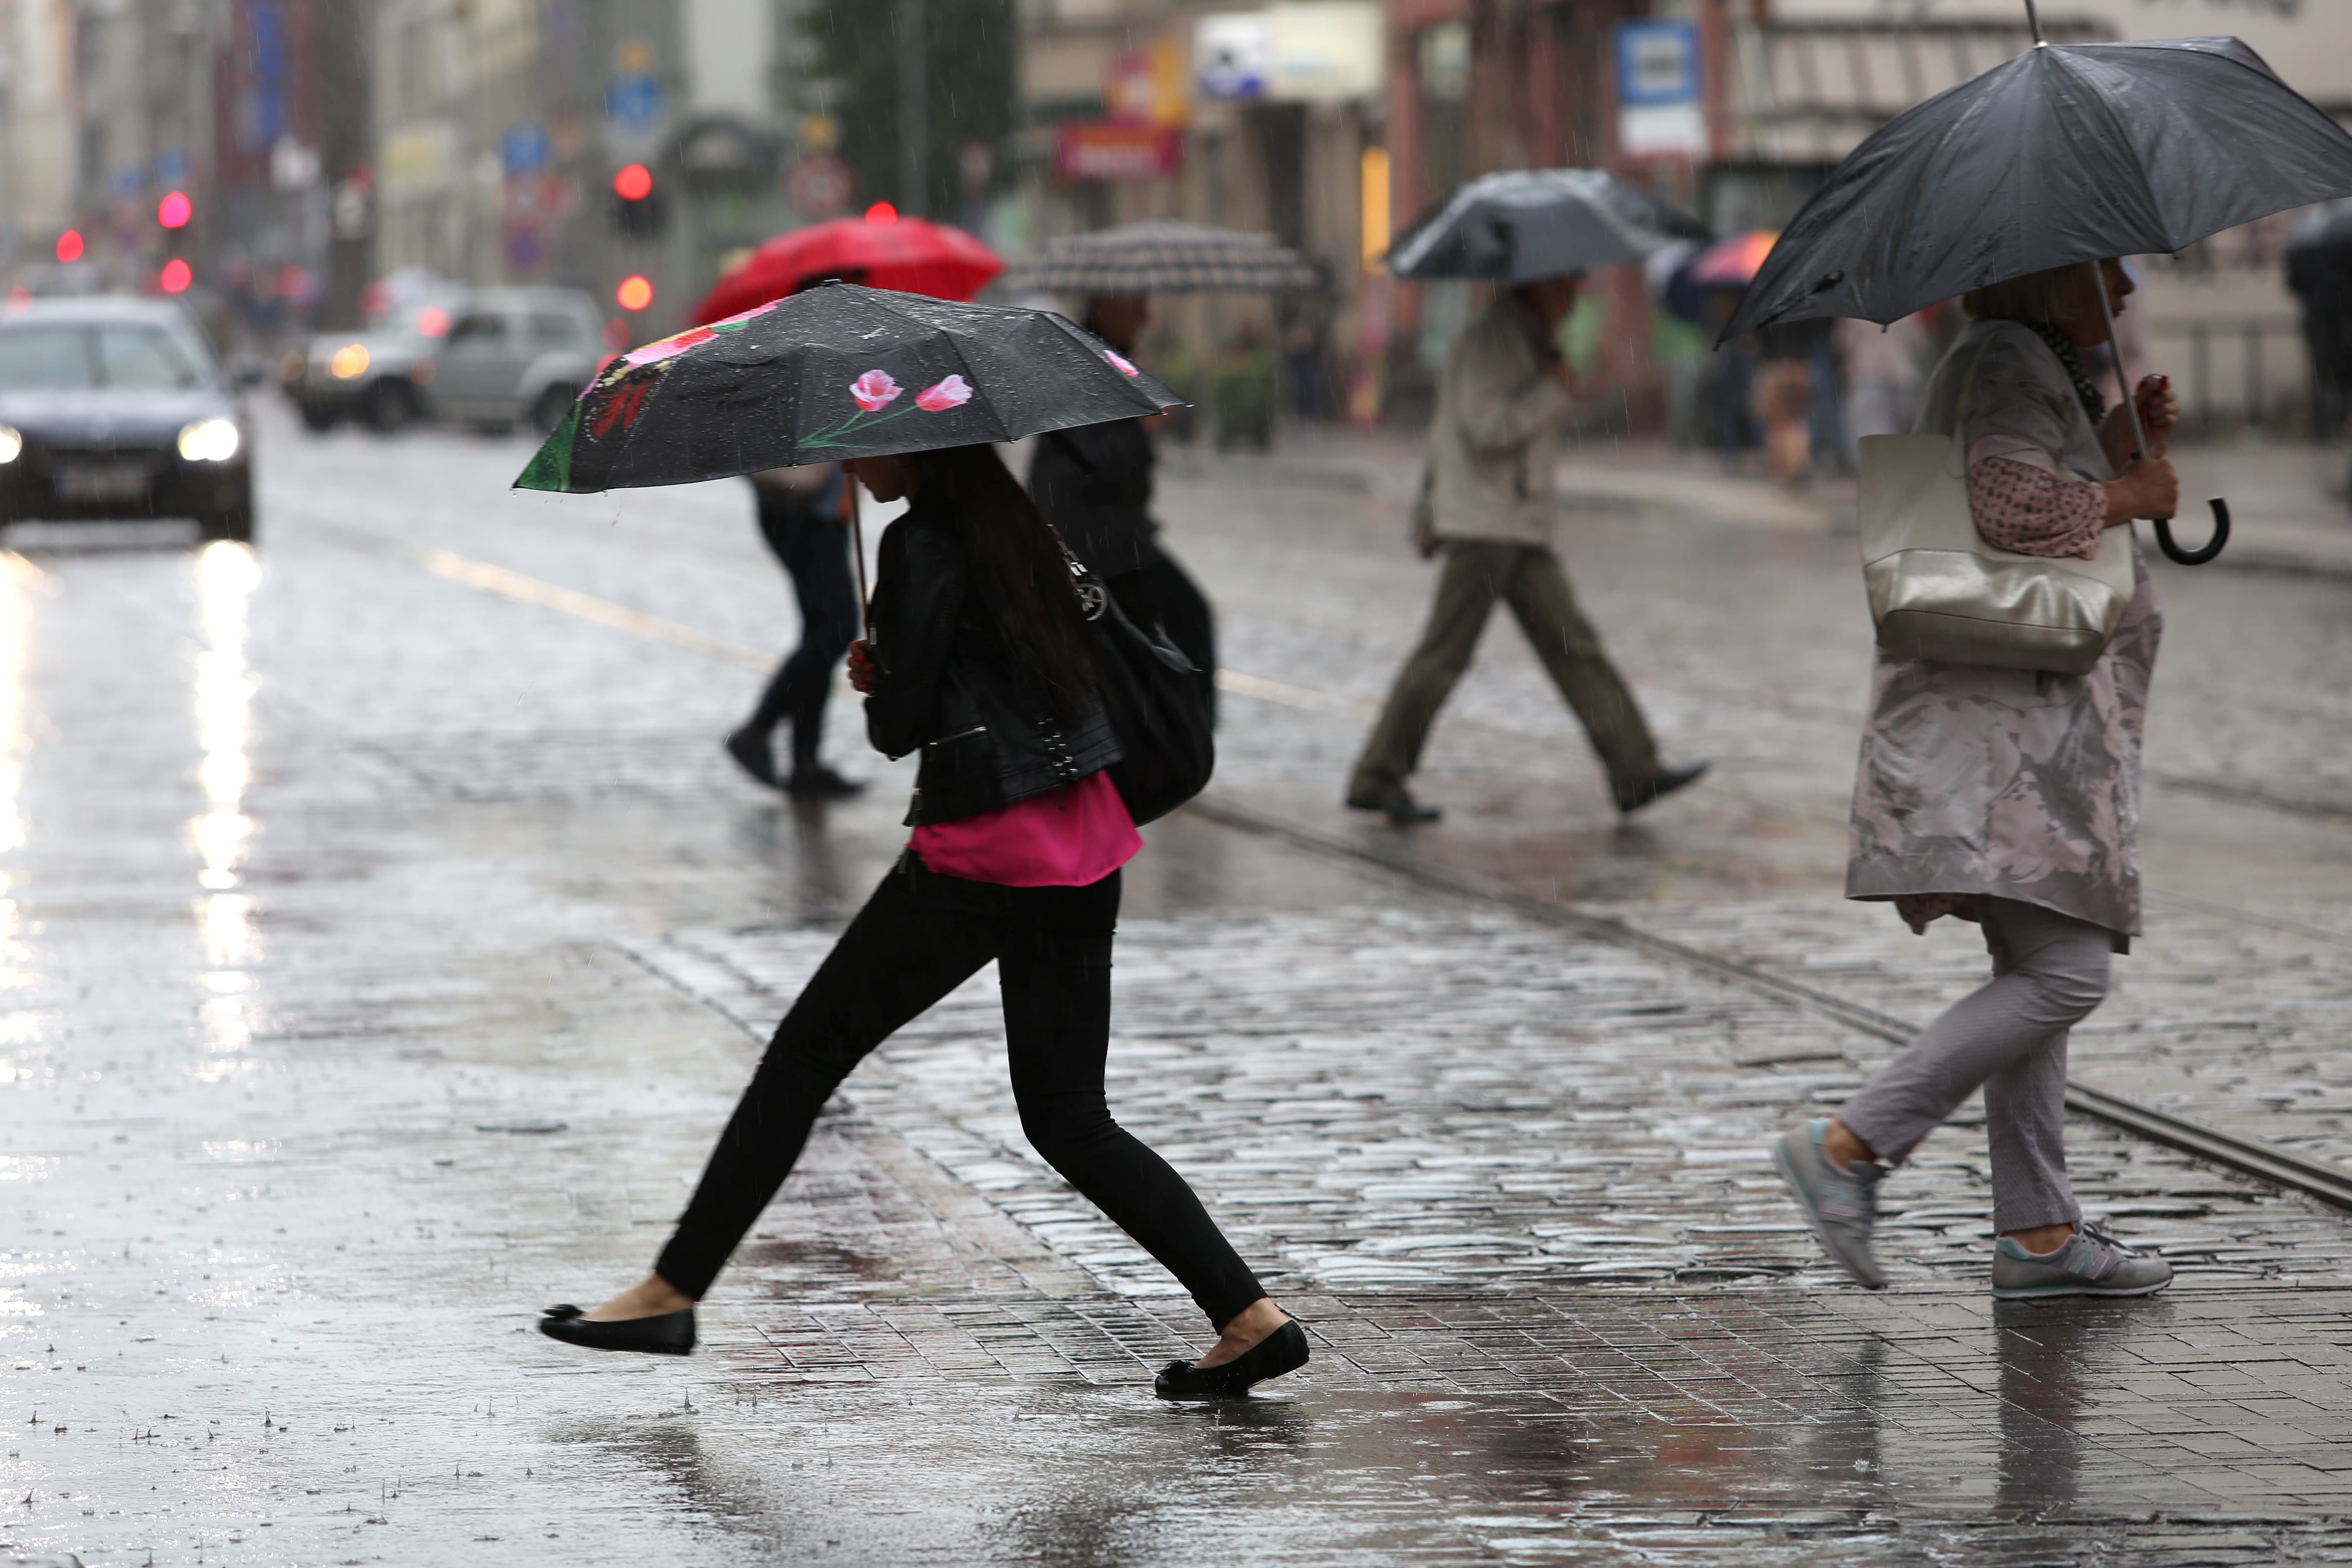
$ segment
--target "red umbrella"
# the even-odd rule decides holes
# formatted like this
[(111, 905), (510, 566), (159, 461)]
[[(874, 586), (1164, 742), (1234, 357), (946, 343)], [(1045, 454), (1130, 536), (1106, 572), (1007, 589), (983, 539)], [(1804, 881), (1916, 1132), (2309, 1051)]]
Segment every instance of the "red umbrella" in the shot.
[(1706, 249), (1687, 264), (1687, 277), (1694, 283), (1718, 286), (1745, 286), (1752, 280), (1779, 239), (1778, 230), (1759, 229), (1723, 239)]
[(1004, 269), (1004, 262), (984, 244), (961, 229), (898, 215), (886, 204), (878, 204), (863, 217), (835, 219), (778, 236), (761, 244), (746, 263), (720, 279), (698, 308), (694, 320), (701, 325), (727, 318), (790, 294), (810, 279), (838, 277), (866, 286), (966, 301)]

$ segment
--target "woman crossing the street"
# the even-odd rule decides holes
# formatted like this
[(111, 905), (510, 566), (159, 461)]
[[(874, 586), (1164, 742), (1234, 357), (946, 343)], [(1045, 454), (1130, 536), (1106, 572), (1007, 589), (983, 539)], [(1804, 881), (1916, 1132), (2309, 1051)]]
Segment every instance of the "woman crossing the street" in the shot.
[[(2069, 1184), (2063, 1141), (2068, 1033), (2106, 996), (2110, 957), (2139, 932), (2138, 775), (2145, 709), (2162, 623), (2154, 586), (2135, 553), (2133, 595), (2105, 650), (2082, 676), (1878, 655), (1854, 794), (1848, 897), (1890, 902), (1916, 933), (1948, 914), (1979, 924), (1992, 960), (1992, 977), (1946, 1012), (1837, 1111), (1779, 1139), (1775, 1158), (1812, 1228), (1846, 1273), (1872, 1289), (1887, 1282), (1871, 1247), (1877, 1184), (1975, 1090), (1983, 1089), (1996, 1232), (1991, 1283), (1997, 1298), (2148, 1294), (2170, 1282), (2171, 1268), (2085, 1226)], [(2127, 409), (2109, 410), (2080, 356), (2109, 340), (2101, 282), (2117, 309), (2135, 286), (2116, 260), (2052, 268), (1970, 291), (1962, 301), (1972, 319), (1930, 383), (1922, 430), (1958, 433), (1970, 516), (1987, 542), (2020, 555), (2091, 559), (2106, 530), (2173, 514), (2178, 486), (2162, 447), (2178, 406), (2156, 376), (2137, 393), (2149, 455), (2136, 458)]]
[(1167, 1398), (1232, 1394), (1306, 1363), (1305, 1331), (1275, 1305), (1181, 1175), (1113, 1119), (1106, 1102), (1111, 960), (1122, 866), (1142, 845), (1108, 767), (1122, 755), (1097, 686), (1096, 648), (1073, 576), (1055, 531), (986, 444), (849, 458), (844, 468), (878, 500), (908, 500), (909, 510), (883, 534), (868, 640), (851, 648), (852, 680), (866, 695), (869, 740), (887, 755), (921, 752), (909, 845), (785, 1016), (710, 1158), (698, 1187), (649, 1277), (597, 1309), (552, 1308), (540, 1326), (550, 1337), (583, 1347), (679, 1354), (694, 1347), (696, 1306), (793, 1166), (827, 1098), (866, 1055), (992, 960), (998, 966), (1012, 1080), (1025, 1134), (1041, 1155), (1184, 1284), (1219, 1339), (1199, 1361), (1169, 1363), (1154, 1385)]

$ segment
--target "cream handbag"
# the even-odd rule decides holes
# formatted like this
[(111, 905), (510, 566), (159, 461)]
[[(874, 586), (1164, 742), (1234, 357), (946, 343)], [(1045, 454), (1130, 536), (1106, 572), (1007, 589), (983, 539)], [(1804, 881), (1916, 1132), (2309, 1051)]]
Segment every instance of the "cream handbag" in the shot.
[(2001, 550), (1986, 542), (1975, 526), (1967, 492), (1964, 437), (1969, 392), (1962, 392), (1952, 434), (1864, 437), (1860, 442), (1859, 523), (1864, 574), (1879, 647), (1895, 657), (2082, 675), (2089, 671), (2105, 649), (2135, 591), (2134, 548), (2129, 527), (2107, 529), (2093, 560), (2035, 556)]

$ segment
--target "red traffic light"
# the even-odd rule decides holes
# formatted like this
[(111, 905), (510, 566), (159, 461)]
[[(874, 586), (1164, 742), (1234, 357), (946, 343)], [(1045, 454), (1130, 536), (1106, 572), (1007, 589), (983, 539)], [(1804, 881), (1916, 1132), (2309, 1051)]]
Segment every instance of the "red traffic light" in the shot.
[(643, 200), (652, 194), (654, 186), (653, 174), (643, 163), (631, 163), (617, 171), (613, 179), (614, 193), (624, 201), (635, 202)]
[(177, 229), (184, 226), (192, 220), (193, 207), (189, 197), (184, 192), (173, 191), (164, 195), (160, 202), (156, 210), (156, 221), (165, 229)]
[(85, 244), (82, 235), (77, 230), (68, 229), (59, 236), (55, 247), (56, 259), (60, 263), (71, 263), (79, 259), (84, 253)]
[(872, 204), (864, 214), (865, 221), (869, 224), (883, 225), (897, 222), (898, 212), (893, 204), (884, 201)]
[(646, 310), (653, 302), (655, 292), (652, 282), (642, 275), (632, 275), (622, 281), (615, 289), (615, 301), (625, 310), (634, 312)]
[(173, 258), (165, 264), (159, 276), (159, 285), (165, 294), (177, 294), (186, 291), (193, 280), (192, 268), (184, 259)]

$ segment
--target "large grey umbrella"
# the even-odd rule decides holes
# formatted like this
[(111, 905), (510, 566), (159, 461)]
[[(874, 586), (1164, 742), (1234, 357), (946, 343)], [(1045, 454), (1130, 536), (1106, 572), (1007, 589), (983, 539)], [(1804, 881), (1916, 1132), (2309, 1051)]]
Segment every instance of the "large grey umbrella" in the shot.
[(2039, 46), (1897, 116), (1864, 142), (1788, 226), (1724, 331), (1724, 341), (1771, 322), (1843, 316), (1886, 323), (1984, 285), (2063, 265), (2123, 255), (2176, 252), (2225, 227), (2352, 193), (2352, 135), (2284, 83), (2238, 38), (2216, 37), (2111, 44)]
[[(1888, 322), (1978, 287), (2050, 268), (2123, 255), (2175, 252), (2218, 231), (2286, 209), (2352, 195), (2352, 136), (2282, 81), (2252, 49), (2231, 37), (2035, 47), (1895, 117), (1862, 143), (1789, 225), (1724, 330), (1723, 341), (1767, 324), (1833, 315)], [(2209, 561), (2227, 538), (2227, 507), (2215, 501), (2216, 538), (2204, 551), (2180, 551), (2159, 519), (2158, 543), (2177, 561)], [(2117, 378), (2137, 432), (2137, 408), (2118, 355)]]
[(1119, 226), (1051, 241), (1038, 254), (1013, 262), (1004, 281), (1014, 289), (1087, 295), (1138, 296), (1167, 292), (1310, 290), (1323, 286), (1322, 273), (1306, 258), (1266, 235), (1174, 221), (1148, 221)]
[(1707, 237), (1706, 228), (1695, 218), (1601, 170), (1553, 169), (1496, 173), (1474, 180), (1392, 246), (1387, 256), (1388, 269), (1400, 279), (1471, 279), (1518, 283), (1607, 266), (1639, 262), (1675, 241)]

